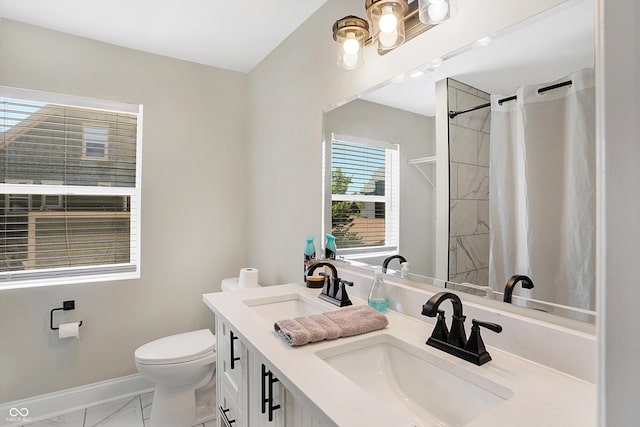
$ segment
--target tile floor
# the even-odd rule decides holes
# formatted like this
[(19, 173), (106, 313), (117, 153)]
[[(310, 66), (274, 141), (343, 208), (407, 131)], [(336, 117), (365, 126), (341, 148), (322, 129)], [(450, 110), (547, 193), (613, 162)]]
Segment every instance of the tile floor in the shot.
[[(59, 416), (53, 418), (32, 423), (25, 425), (24, 427), (36, 427), (50, 426), (73, 427), (148, 427), (153, 397), (153, 392), (141, 395), (130, 397), (120, 399)], [(203, 424), (199, 424), (194, 427), (215, 427), (217, 423), (213, 420)]]

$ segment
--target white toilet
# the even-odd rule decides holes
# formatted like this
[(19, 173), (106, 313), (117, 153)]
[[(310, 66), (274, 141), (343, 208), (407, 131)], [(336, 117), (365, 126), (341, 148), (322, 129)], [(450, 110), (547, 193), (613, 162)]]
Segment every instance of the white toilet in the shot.
[[(209, 390), (215, 387), (213, 376), (215, 372), (216, 350), (215, 337), (209, 329), (204, 329), (161, 338), (143, 345), (135, 351), (135, 361), (138, 371), (148, 380), (156, 384), (150, 419), (150, 427), (192, 427), (197, 423), (196, 391)], [(221, 287), (223, 292), (233, 291), (253, 287), (260, 287), (260, 285), (240, 286), (238, 278), (222, 280)], [(215, 403), (210, 404), (211, 413), (215, 415)]]
[(215, 337), (209, 329), (195, 331), (169, 336), (150, 342), (138, 348), (135, 352), (135, 360), (138, 371), (147, 379), (156, 384), (151, 413), (151, 427), (190, 427), (196, 425), (196, 406), (195, 391), (209, 383), (214, 373), (216, 356), (215, 347)]

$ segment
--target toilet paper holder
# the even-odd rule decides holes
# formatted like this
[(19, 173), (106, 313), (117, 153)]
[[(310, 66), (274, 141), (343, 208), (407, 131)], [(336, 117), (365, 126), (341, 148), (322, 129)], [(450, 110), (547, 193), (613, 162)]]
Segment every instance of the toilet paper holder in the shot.
[[(53, 317), (54, 311), (62, 310), (67, 311), (76, 309), (75, 308), (75, 301), (73, 300), (66, 300), (68, 301), (63, 301), (63, 307), (55, 308), (50, 311), (50, 329), (53, 330), (59, 330), (59, 327), (54, 327), (53, 324)], [(83, 322), (81, 321), (80, 321), (78, 326), (82, 326)]]

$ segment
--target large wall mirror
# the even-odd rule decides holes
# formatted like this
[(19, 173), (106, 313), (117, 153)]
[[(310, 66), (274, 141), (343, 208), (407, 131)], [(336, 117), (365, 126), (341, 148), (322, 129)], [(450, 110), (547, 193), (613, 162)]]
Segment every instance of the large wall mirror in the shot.
[[(446, 285), (503, 301), (505, 285), (513, 275), (527, 276), (536, 286), (525, 290), (521, 282), (514, 287), (512, 303), (592, 322), (595, 318), (595, 192), (594, 12), (591, 0), (571, 0), (454, 52), (362, 94), (324, 114), (325, 170), (324, 229), (336, 236), (339, 258), (358, 266), (379, 266), (391, 255), (402, 255), (388, 264), (388, 273), (400, 275), (400, 262), (406, 260), (412, 278), (434, 278)], [(445, 179), (436, 180), (436, 168), (447, 167)], [(437, 233), (444, 223), (445, 232)]]

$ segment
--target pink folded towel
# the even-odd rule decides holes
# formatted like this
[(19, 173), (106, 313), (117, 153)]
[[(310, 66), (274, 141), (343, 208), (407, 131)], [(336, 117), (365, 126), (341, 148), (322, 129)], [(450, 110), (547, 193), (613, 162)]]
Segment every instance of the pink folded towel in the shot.
[(352, 336), (384, 328), (388, 325), (388, 318), (367, 305), (358, 305), (339, 309), (321, 314), (304, 317), (283, 320), (275, 322), (274, 329), (289, 345), (298, 346), (327, 339)]

